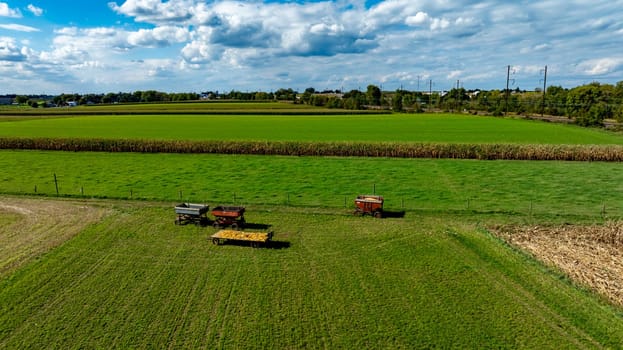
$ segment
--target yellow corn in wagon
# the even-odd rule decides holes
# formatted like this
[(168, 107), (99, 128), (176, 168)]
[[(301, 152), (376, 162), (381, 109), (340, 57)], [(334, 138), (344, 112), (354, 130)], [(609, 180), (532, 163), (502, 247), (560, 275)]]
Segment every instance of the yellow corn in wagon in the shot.
[(233, 230), (221, 230), (210, 236), (213, 244), (218, 245), (226, 243), (228, 241), (249, 242), (252, 247), (256, 248), (262, 245), (267, 245), (272, 238), (273, 232), (248, 232)]

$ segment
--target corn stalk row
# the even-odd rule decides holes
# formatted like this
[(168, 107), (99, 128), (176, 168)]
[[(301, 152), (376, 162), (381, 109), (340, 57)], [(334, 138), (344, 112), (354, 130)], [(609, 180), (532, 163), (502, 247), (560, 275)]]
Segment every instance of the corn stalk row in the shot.
[(611, 145), (532, 145), (510, 144), (447, 144), (425, 143), (386, 143), (340, 142), (266, 141), (224, 141), (220, 140), (204, 141), (111, 139), (62, 138), (0, 138), (0, 149), (69, 151), (160, 153), (196, 153), (219, 154), (312, 156), (379, 157), (410, 158), (439, 158), (493, 160), (541, 160), (574, 161), (599, 161), (618, 162), (623, 161), (623, 146)]

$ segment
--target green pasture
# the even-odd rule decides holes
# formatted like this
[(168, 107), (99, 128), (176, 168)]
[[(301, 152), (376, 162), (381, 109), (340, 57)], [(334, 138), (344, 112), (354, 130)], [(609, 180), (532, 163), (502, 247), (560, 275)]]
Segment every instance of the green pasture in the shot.
[(576, 126), (515, 119), (466, 115), (436, 114), (399, 114), (377, 115), (298, 115), (294, 116), (256, 115), (173, 115), (162, 115), (80, 116), (59, 118), (6, 118), (0, 124), (0, 136), (13, 137), (104, 138), (182, 140), (329, 141), (385, 142), (464, 143), (469, 144), (492, 143), (531, 144), (623, 144), (623, 137), (619, 134), (602, 130), (582, 128)]
[(330, 211), (275, 207), (268, 209), (250, 208), (246, 220), (257, 225), (270, 225), (275, 232), (273, 248), (255, 249), (242, 245), (213, 246), (207, 238), (215, 231), (210, 227), (174, 226), (171, 205), (117, 205), (113, 215), (0, 281), (0, 347), (7, 349), (44, 348), (164, 348), (213, 349), (220, 348), (265, 349), (327, 348), (331, 349), (502, 348), (557, 349), (588, 348), (620, 348), (623, 343), (623, 316), (588, 293), (573, 287), (563, 278), (499, 242), (480, 227), (451, 216), (411, 216), (382, 220), (334, 214)]
[(241, 156), (190, 154), (85, 153), (30, 151), (0, 151), (0, 193), (56, 196), (55, 173), (60, 196), (67, 196), (221, 203), (335, 208), (338, 212), (349, 212), (355, 195), (375, 192), (385, 196), (387, 209), (426, 212), (451, 212), (493, 214), (522, 218), (545, 216), (549, 218), (610, 218), (623, 216), (623, 174), (618, 163), (498, 161), (317, 157)]

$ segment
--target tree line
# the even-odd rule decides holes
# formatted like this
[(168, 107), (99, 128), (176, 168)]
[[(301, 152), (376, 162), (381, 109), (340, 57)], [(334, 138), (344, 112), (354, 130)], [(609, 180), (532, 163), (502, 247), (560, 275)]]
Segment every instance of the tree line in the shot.
[(467, 91), (463, 89), (453, 89), (438, 100), (438, 108), (446, 110), (458, 110), (474, 112), (484, 112), (494, 115), (502, 115), (510, 113), (524, 115), (541, 115), (565, 117), (582, 126), (603, 126), (606, 120), (614, 120), (623, 124), (623, 80), (614, 85), (595, 82), (570, 89), (566, 89), (559, 86), (550, 86), (544, 91), (497, 90), (485, 91)]
[(280, 89), (273, 92), (244, 92), (233, 90), (227, 93), (209, 92), (201, 94), (210, 99), (261, 101), (269, 100), (288, 101), (321, 107), (357, 110), (370, 109), (387, 109), (396, 112), (426, 112), (435, 111), (481, 113), (499, 116), (509, 114), (554, 116), (565, 117), (582, 126), (603, 126), (605, 121), (611, 119), (623, 123), (623, 80), (614, 85), (595, 82), (569, 89), (558, 86), (550, 86), (545, 90), (526, 91), (518, 89), (510, 90), (467, 90), (463, 88), (454, 88), (449, 91), (412, 91), (400, 89), (393, 91), (382, 91), (377, 85), (368, 85), (365, 91), (353, 90), (346, 92), (338, 90), (329, 90), (317, 91), (312, 86), (301, 93), (291, 89)]
[(59, 95), (53, 96), (23, 95), (4, 95), (9, 97), (13, 96), (15, 103), (20, 104), (26, 104), (32, 107), (66, 106), (70, 104), (81, 105), (122, 103), (139, 103), (162, 102), (170, 102), (193, 101), (201, 99), (201, 95), (197, 93), (169, 93), (152, 90), (145, 90), (147, 91), (124, 92), (100, 94), (83, 94), (73, 93), (69, 94), (65, 93)]
[(385, 109), (397, 112), (428, 112), (435, 111), (481, 113), (499, 116), (509, 114), (558, 116), (568, 118), (581, 126), (603, 126), (606, 120), (614, 120), (623, 123), (623, 80), (614, 85), (595, 82), (569, 89), (558, 86), (549, 86), (546, 90), (524, 91), (518, 89), (510, 90), (467, 90), (463, 88), (454, 88), (449, 91), (412, 91), (400, 89), (393, 91), (382, 91), (377, 85), (368, 85), (365, 91), (353, 90), (346, 92), (338, 90), (328, 90), (318, 91), (311, 87), (301, 93), (288, 87), (269, 92), (259, 91), (245, 92), (234, 90), (229, 92), (207, 91), (200, 93), (167, 93), (154, 90), (100, 94), (63, 94), (55, 96), (44, 96), (4, 95), (13, 98), (16, 103), (29, 105), (33, 107), (62, 106), (72, 103), (78, 105), (124, 103), (175, 102), (203, 100), (268, 101), (285, 101), (322, 107), (356, 110), (371, 109)]

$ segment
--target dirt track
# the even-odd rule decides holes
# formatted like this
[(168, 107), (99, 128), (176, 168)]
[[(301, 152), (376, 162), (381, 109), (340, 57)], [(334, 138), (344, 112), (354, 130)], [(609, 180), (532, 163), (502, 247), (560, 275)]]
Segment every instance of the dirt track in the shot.
[(585, 226), (566, 225), (555, 227), (504, 227), (493, 229), (494, 233), (512, 245), (516, 246), (528, 252), (541, 261), (562, 271), (579, 284), (591, 288), (615, 304), (623, 306), (623, 222), (612, 222), (605, 225)]
[(79, 202), (73, 201), (11, 197), (0, 197), (0, 277), (14, 270), (75, 236), (88, 225), (99, 220), (105, 216), (109, 209)]

